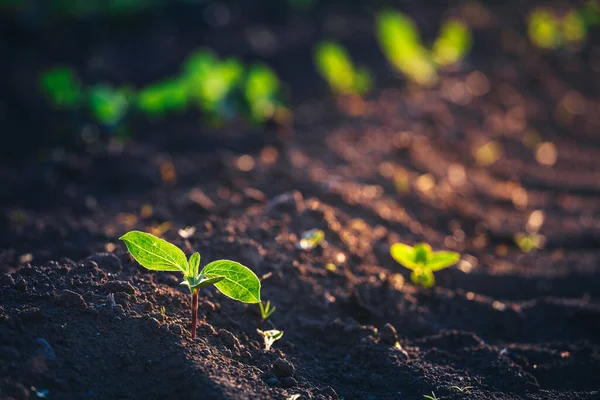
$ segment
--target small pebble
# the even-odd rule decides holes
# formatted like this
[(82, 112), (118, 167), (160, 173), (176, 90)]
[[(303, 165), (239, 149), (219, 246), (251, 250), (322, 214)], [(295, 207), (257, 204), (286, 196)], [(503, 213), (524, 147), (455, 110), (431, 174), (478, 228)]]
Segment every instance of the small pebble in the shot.
[(285, 378), (281, 378), (281, 384), (283, 388), (289, 388), (297, 386), (298, 382), (292, 377), (283, 377)]
[(83, 309), (87, 308), (87, 304), (81, 295), (75, 292), (69, 290), (65, 290), (57, 299), (57, 304), (61, 306), (68, 307)]
[(280, 378), (293, 376), (295, 370), (292, 364), (280, 358), (278, 358), (272, 365), (271, 370), (276, 377)]

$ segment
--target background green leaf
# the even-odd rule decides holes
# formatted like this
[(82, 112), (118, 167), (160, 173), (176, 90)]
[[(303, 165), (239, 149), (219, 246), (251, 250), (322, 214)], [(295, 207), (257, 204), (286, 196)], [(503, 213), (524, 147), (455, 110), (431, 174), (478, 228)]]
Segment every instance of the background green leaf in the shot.
[(185, 254), (176, 246), (162, 239), (150, 234), (138, 231), (131, 231), (122, 236), (119, 240), (123, 240), (134, 259), (147, 269), (163, 271), (180, 271), (187, 275), (188, 273), (188, 263)]
[(426, 267), (432, 271), (440, 270), (448, 267), (458, 262), (460, 258), (460, 254), (455, 252), (447, 251), (436, 251), (429, 255), (426, 265)]
[(236, 300), (246, 303), (260, 303), (260, 290), (261, 286), (258, 278), (251, 270), (237, 262), (229, 260), (219, 260), (209, 263), (202, 271), (202, 276), (209, 278), (215, 276), (223, 276), (226, 278), (214, 284), (218, 290), (227, 296)]
[(415, 261), (415, 252), (413, 247), (402, 243), (396, 243), (391, 246), (390, 251), (391, 256), (399, 263), (405, 267), (412, 270), (418, 267), (418, 265)]

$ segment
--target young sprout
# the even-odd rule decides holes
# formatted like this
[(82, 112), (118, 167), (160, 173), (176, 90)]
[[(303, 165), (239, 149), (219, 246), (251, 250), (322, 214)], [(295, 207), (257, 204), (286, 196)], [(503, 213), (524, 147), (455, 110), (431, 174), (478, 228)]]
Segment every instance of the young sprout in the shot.
[(191, 292), (192, 330), (192, 338), (196, 337), (198, 302), (198, 293), (200, 289), (214, 284), (219, 291), (228, 297), (246, 303), (260, 303), (260, 282), (258, 278), (251, 270), (237, 262), (229, 260), (219, 260), (209, 263), (201, 271), (199, 267), (201, 258), (198, 252), (193, 253), (187, 261), (183, 252), (176, 246), (150, 234), (138, 231), (131, 231), (121, 237), (134, 259), (147, 269), (161, 271), (178, 271), (183, 273), (184, 279), (181, 284), (187, 286)]
[(465, 393), (469, 391), (469, 390), (473, 388), (472, 386), (458, 387), (460, 386), (453, 386), (449, 387), (458, 391), (461, 393)]
[(432, 394), (431, 396), (429, 395), (423, 395), (424, 398), (430, 400), (439, 400), (439, 399), (432, 390)]
[(320, 74), (328, 83), (332, 91), (337, 94), (351, 94), (362, 95), (370, 89), (371, 85), (371, 77), (368, 71), (361, 69), (355, 67), (352, 62), (348, 53), (345, 48), (336, 42), (325, 41), (318, 44), (315, 50), (314, 60)]
[(390, 63), (414, 82), (426, 86), (431, 85), (437, 81), (438, 77), (436, 70), (429, 51), (422, 43), (419, 31), (412, 19), (405, 15), (392, 9), (388, 9), (378, 13), (376, 19), (377, 39), (382, 50)]
[(274, 342), (282, 338), (284, 331), (274, 330), (263, 331), (259, 329), (257, 329), (258, 333), (262, 336), (263, 336), (265, 347), (265, 351), (269, 351), (274, 343)]
[(541, 249), (544, 247), (546, 239), (544, 235), (535, 232), (529, 233), (519, 232), (514, 235), (514, 240), (518, 247), (524, 252), (530, 252), (534, 250)]
[(426, 243), (421, 243), (417, 244), (413, 247), (402, 243), (397, 243), (391, 246), (390, 251), (391, 256), (398, 262), (406, 268), (411, 270), (411, 279), (413, 283), (427, 288), (431, 287), (435, 284), (434, 271), (438, 271), (448, 267), (456, 263), (460, 258), (460, 254), (455, 252), (447, 251), (432, 251), (431, 246)]
[(314, 248), (320, 243), (324, 240), (325, 235), (323, 231), (319, 229), (310, 229), (312, 230), (305, 231), (302, 235), (300, 240), (297, 244), (297, 248), (304, 250), (309, 250)]
[(119, 124), (125, 116), (129, 107), (129, 103), (125, 90), (117, 90), (107, 85), (97, 85), (89, 90), (88, 98), (91, 112), (96, 121), (107, 126), (115, 126)]
[(271, 304), (270, 301), (267, 301), (264, 306), (262, 302), (259, 303), (260, 313), (261, 311), (261, 323), (265, 321), (267, 319), (275, 312), (276, 308), (275, 306), (271, 308)]
[(464, 58), (471, 48), (472, 42), (472, 37), (471, 32), (467, 26), (462, 22), (457, 20), (449, 20), (442, 26), (440, 35), (435, 41), (433, 46), (432, 53), (434, 61), (438, 64), (444, 66), (455, 64)]
[(166, 315), (166, 308), (165, 306), (161, 306), (160, 309), (160, 314), (164, 316)]
[(56, 67), (42, 73), (40, 79), (40, 85), (42, 89), (56, 107), (63, 109), (76, 108), (80, 103), (82, 96), (81, 84), (74, 71), (67, 67)]
[(280, 90), (280, 82), (275, 72), (269, 67), (263, 64), (254, 65), (248, 70), (244, 87), (244, 94), (248, 109), (249, 118), (251, 121), (261, 123), (273, 117), (280, 105), (278, 98)]

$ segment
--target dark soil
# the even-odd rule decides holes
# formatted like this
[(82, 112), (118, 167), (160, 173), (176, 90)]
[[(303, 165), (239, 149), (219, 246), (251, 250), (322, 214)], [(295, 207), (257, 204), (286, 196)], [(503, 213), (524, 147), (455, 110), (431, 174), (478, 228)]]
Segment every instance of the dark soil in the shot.
[[(371, 26), (354, 7), (340, 16), (353, 30), (337, 33), (367, 59), (379, 73), (377, 88), (369, 98), (331, 100), (311, 68), (311, 44), (325, 32), (326, 10), (316, 9), (313, 24), (304, 25), (292, 18), (272, 27), (279, 41), (279, 51), (268, 58), (291, 88), (295, 123), (292, 138), (280, 139), (275, 128), (249, 128), (237, 123), (218, 131), (200, 130), (195, 115), (174, 116), (158, 122), (137, 122), (132, 128), (140, 139), (123, 147), (95, 145), (42, 153), (0, 166), (0, 399), (286, 399), (298, 393), (301, 399), (421, 399), (433, 391), (441, 399), (600, 399), (600, 83), (597, 32), (578, 53), (542, 54), (528, 43), (518, 22), (524, 10), (505, 4), (491, 11), (489, 25), (475, 30), (475, 50), (460, 70), (444, 72), (438, 87), (420, 90), (393, 76), (368, 33)], [(42, 41), (40, 32), (28, 32), (27, 45), (13, 50), (12, 62), (4, 66), (14, 104), (3, 98), (5, 119), (14, 136), (36, 129), (51, 135), (59, 118), (44, 110), (32, 84), (37, 66), (59, 61), (79, 65), (92, 54), (110, 54), (100, 75), (118, 82), (162, 77), (198, 44), (213, 43), (235, 53), (243, 46), (234, 32), (206, 34), (206, 41), (191, 37), (193, 18), (149, 15), (132, 28), (114, 26), (107, 37), (85, 37), (90, 32), (75, 24)], [(199, 338), (190, 339), (189, 296), (176, 273), (151, 273), (133, 262), (118, 237), (130, 229), (158, 231), (189, 253), (199, 250), (204, 263), (221, 257), (240, 261), (262, 277), (262, 297), (278, 307), (272, 317), (261, 324), (258, 308), (229, 300), (212, 288), (201, 290)], [(464, 254), (462, 263), (436, 274), (437, 284), (432, 290), (417, 289), (408, 278), (408, 273), (389, 256), (389, 245), (395, 242), (428, 242), (435, 248), (451, 248)], [(514, 243), (513, 234), (523, 232), (534, 210), (542, 210), (545, 218), (539, 232), (548, 238), (543, 249), (524, 254)], [(539, 163), (525, 139), (533, 131), (556, 147), (559, 157), (551, 167)], [(487, 168), (476, 163), (471, 151), (490, 138), (503, 145), (503, 157)], [(408, 7), (426, 32), (434, 31), (439, 18), (460, 8), (428, 10), (427, 4)], [(296, 249), (299, 235), (312, 227), (325, 230), (326, 242), (310, 252)], [(174, 63), (146, 68), (142, 59), (129, 64), (126, 40), (140, 44), (140, 56)], [(256, 329), (282, 329), (284, 337), (267, 352)], [(491, 90), (471, 96), (474, 70), (486, 75)], [(572, 90), (583, 96), (583, 108), (575, 108), (563, 97)], [(187, 241), (176, 232), (189, 225), (197, 229)], [(155, 36), (177, 45), (154, 48)], [(23, 118), (24, 132), (17, 131), (16, 118)], [(61, 57), (65, 53), (82, 55), (82, 60)], [(410, 190), (397, 191), (404, 178)]]

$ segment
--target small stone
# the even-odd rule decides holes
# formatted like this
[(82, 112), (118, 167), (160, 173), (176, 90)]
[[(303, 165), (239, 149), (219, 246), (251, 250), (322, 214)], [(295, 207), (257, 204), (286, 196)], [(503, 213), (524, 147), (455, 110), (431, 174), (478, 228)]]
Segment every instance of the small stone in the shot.
[(267, 204), (265, 210), (268, 214), (275, 210), (294, 213), (301, 212), (304, 210), (304, 203), (302, 194), (298, 191), (289, 191), (291, 192), (286, 192), (279, 195), (270, 200)]
[(297, 386), (298, 382), (292, 377), (285, 377), (280, 379), (283, 388), (291, 388)]
[(373, 373), (369, 375), (369, 383), (371, 387), (378, 388), (384, 387), (385, 385), (383, 378), (380, 375)]
[(11, 275), (4, 273), (2, 274), (0, 274), (0, 287), (12, 287), (15, 283), (14, 279)]
[(386, 344), (392, 345), (392, 346), (398, 343), (398, 337), (396, 329), (389, 323), (386, 323), (380, 332), (380, 337), (382, 342)]
[(323, 389), (322, 388), (321, 393), (324, 395), (328, 396), (332, 399), (337, 400), (339, 397), (335, 390), (334, 389), (330, 387), (327, 387)]
[(216, 309), (216, 307), (214, 303), (208, 300), (203, 300), (200, 305), (200, 307), (203, 311), (214, 312)]
[(207, 357), (211, 355), (212, 354), (210, 349), (203, 349), (201, 352), (201, 354), (202, 356)]
[(122, 267), (121, 261), (118, 257), (113, 254), (109, 253), (98, 253), (88, 257), (83, 261), (92, 261), (96, 263), (100, 268), (109, 270), (115, 272), (121, 271)]
[(272, 386), (276, 385), (278, 381), (277, 378), (273, 377), (268, 377), (270, 378), (265, 379), (265, 381), (268, 385)]
[(27, 283), (23, 278), (20, 278), (16, 279), (13, 285), (13, 288), (17, 290), (22, 292), (26, 292), (27, 290)]
[(295, 371), (294, 366), (290, 363), (280, 358), (278, 358), (272, 365), (271, 370), (276, 377), (280, 378), (293, 376)]
[(207, 323), (199, 323), (197, 330), (198, 336), (211, 336), (216, 334), (216, 332), (212, 325), (211, 325)]
[(103, 285), (103, 289), (108, 292), (113, 293), (117, 293), (121, 292), (123, 293), (134, 294), (135, 290), (133, 286), (128, 282), (122, 281), (110, 281)]
[(218, 335), (221, 340), (221, 341), (228, 349), (233, 350), (237, 349), (241, 346), (238, 339), (230, 332), (224, 329), (220, 329), (222, 330), (219, 330)]
[(170, 331), (178, 335), (181, 335), (183, 331), (183, 328), (178, 324), (172, 324), (170, 327)]
[(61, 306), (68, 307), (83, 309), (87, 308), (87, 304), (81, 295), (75, 292), (69, 290), (65, 290), (57, 299), (57, 304)]
[(35, 341), (37, 348), (36, 352), (39, 356), (40, 355), (48, 360), (56, 360), (56, 355), (52, 347), (45, 338), (36, 338)]

